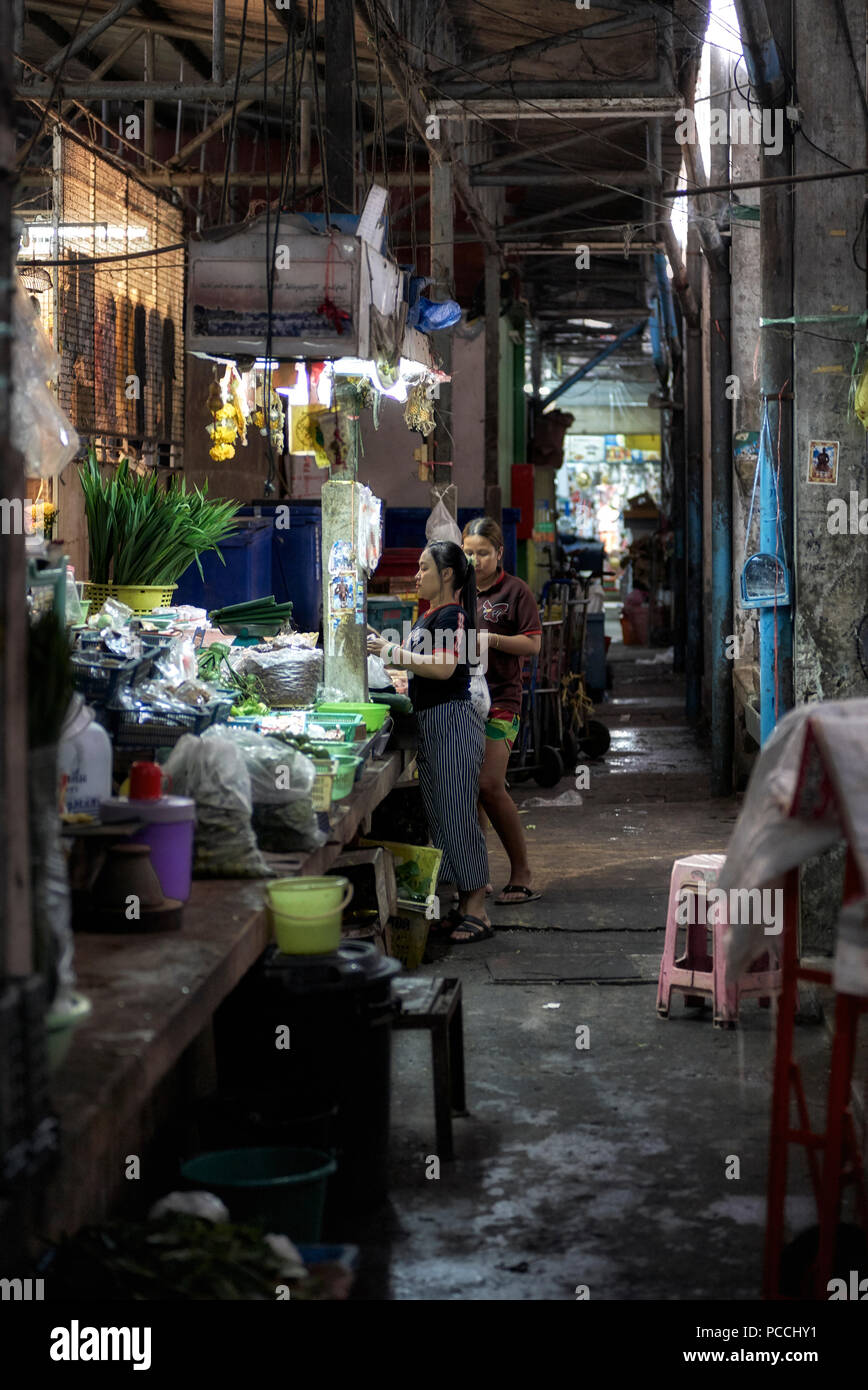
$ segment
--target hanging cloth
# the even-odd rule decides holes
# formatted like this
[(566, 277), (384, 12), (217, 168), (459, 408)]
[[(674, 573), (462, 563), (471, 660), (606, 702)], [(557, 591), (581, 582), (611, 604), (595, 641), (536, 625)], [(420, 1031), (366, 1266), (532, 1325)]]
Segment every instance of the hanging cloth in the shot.
[(143, 304), (136, 304), (134, 312), (134, 373), (137, 378), (137, 393), (135, 401), (135, 431), (137, 438), (142, 439), (146, 436), (145, 397), (147, 389), (147, 313)]
[(173, 319), (168, 318), (163, 321), (162, 336), (162, 383), (163, 405), (163, 437), (167, 440), (174, 439), (174, 392), (175, 370), (175, 327)]

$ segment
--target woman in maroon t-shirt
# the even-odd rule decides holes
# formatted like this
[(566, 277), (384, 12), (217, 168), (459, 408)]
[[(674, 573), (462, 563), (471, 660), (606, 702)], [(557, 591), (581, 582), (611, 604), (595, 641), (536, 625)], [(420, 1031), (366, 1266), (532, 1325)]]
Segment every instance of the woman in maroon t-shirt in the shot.
[(489, 818), (510, 860), (509, 882), (494, 901), (501, 905), (536, 900), (542, 895), (532, 889), (526, 842), (518, 812), (505, 783), (508, 759), (519, 730), (522, 701), (522, 667), (525, 658), (539, 653), (541, 638), (539, 610), (532, 592), (524, 581), (502, 571), (504, 542), (501, 529), (493, 519), (483, 516), (468, 523), (463, 532), (464, 552), (474, 560), (477, 584), (477, 628), (489, 632), (487, 680), (491, 697), (479, 791), (480, 805)]

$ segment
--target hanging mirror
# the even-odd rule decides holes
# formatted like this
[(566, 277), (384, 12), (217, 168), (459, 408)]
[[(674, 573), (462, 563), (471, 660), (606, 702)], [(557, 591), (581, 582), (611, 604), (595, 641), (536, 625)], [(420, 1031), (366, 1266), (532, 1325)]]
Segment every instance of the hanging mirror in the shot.
[(790, 602), (789, 574), (786, 566), (774, 555), (760, 552), (751, 556), (743, 564), (741, 576), (741, 602), (743, 608), (761, 608), (779, 606), (787, 606)]

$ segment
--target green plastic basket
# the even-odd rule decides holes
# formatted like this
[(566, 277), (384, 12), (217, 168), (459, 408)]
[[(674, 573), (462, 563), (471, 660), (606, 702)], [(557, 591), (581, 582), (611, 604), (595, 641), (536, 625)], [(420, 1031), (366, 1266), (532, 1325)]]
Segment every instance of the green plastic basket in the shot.
[(324, 715), (339, 715), (343, 716), (356, 715), (365, 723), (369, 733), (374, 733), (380, 730), (389, 712), (388, 706), (372, 702), (366, 703), (323, 703), (317, 706), (317, 713)]
[(335, 712), (316, 711), (308, 714), (305, 723), (305, 732), (307, 732), (311, 724), (317, 724), (325, 730), (337, 729), (342, 732), (344, 744), (356, 742), (357, 730), (362, 729), (363, 721), (361, 714), (348, 711), (339, 713)]

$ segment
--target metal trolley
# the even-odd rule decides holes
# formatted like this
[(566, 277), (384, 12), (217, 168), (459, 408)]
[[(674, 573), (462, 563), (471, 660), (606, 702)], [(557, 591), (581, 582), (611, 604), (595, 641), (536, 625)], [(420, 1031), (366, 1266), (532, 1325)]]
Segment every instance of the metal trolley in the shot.
[(602, 756), (611, 744), (607, 726), (590, 718), (594, 708), (585, 691), (583, 668), (590, 576), (579, 580), (549, 581), (544, 587), (541, 602), (541, 648), (532, 662), (523, 696), (522, 724), (518, 743), (512, 753), (508, 770), (509, 780), (518, 785), (533, 776), (541, 787), (555, 787), (567, 768), (573, 768), (580, 753), (588, 757)]

